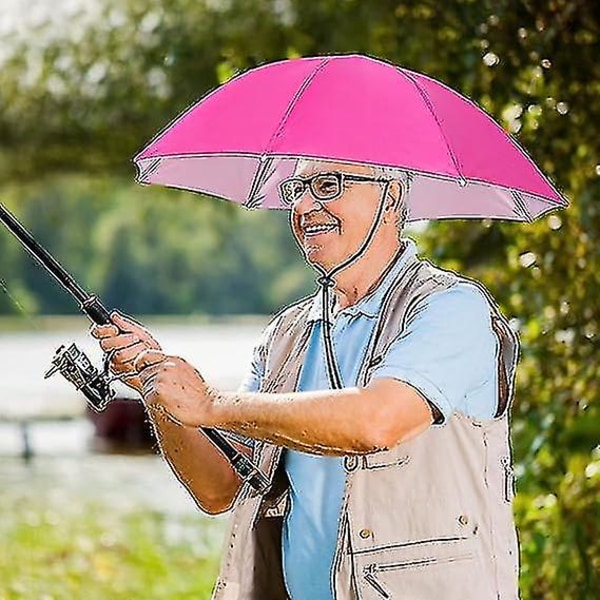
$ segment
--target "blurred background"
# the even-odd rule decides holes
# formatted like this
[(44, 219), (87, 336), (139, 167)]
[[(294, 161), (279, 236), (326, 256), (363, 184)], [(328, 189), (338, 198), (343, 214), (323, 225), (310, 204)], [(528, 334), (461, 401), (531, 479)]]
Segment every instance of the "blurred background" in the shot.
[[(198, 363), (213, 383), (233, 389), (243, 376), (255, 338), (271, 313), (313, 289), (313, 274), (301, 260), (289, 234), (285, 214), (244, 211), (226, 203), (181, 192), (136, 186), (131, 157), (162, 127), (203, 94), (243, 70), (270, 60), (319, 54), (362, 52), (429, 74), (476, 100), (513, 134), (571, 200), (571, 207), (532, 224), (495, 223), (487, 220), (432, 222), (410, 231), (426, 258), (481, 280), (495, 296), (521, 338), (522, 351), (512, 423), (517, 493), (515, 508), (521, 543), (521, 586), (523, 599), (593, 599), (600, 593), (600, 416), (599, 412), (600, 340), (600, 15), (594, 2), (583, 0), (317, 0), (2, 0), (0, 7), (0, 198), (85, 287), (98, 293), (105, 303), (147, 322), (168, 349)], [(0, 599), (209, 598), (225, 521), (203, 518), (153, 450), (142, 421), (128, 403), (110, 422), (89, 418), (81, 398), (64, 381), (41, 379), (57, 346), (73, 339), (98, 358), (76, 306), (0, 227)]]

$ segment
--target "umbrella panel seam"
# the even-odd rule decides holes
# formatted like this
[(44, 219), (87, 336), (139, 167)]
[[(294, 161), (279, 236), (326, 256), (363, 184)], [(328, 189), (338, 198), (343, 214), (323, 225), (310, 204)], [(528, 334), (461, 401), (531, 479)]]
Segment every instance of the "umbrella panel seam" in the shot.
[(435, 112), (433, 104), (426, 92), (419, 84), (417, 80), (410, 74), (396, 68), (396, 71), (410, 81), (415, 87), (422, 98), (424, 103), (431, 115), (447, 148), (448, 153), (461, 181), (466, 181), (460, 164), (454, 152), (439, 120)]
[[(277, 128), (271, 137), (261, 157), (268, 155), (280, 136), (281, 136), (288, 119), (304, 93), (319, 72), (324, 68), (331, 58), (325, 58), (309, 73), (294, 94), (285, 111)], [(249, 209), (257, 208), (264, 196), (261, 197), (259, 193), (260, 188), (270, 175), (266, 175), (266, 171), (273, 161), (273, 157), (269, 157), (266, 161), (260, 160), (250, 185), (247, 197), (242, 204)]]
[(273, 146), (281, 135), (288, 120), (296, 106), (305, 92), (318, 74), (328, 63), (332, 59), (330, 58), (325, 58), (316, 66), (314, 70), (309, 73), (294, 94), (277, 128), (271, 137), (267, 145), (264, 154), (271, 153)]

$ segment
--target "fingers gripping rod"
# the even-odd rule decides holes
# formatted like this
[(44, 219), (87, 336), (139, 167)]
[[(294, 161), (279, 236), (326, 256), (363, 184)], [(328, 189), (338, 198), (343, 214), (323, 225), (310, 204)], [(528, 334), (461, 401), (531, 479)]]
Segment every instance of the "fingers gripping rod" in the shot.
[[(0, 203), (0, 220), (37, 262), (78, 302), (80, 310), (89, 317), (92, 322), (101, 325), (111, 324), (110, 313), (96, 296), (85, 291), (51, 254), (45, 249), (2, 203)], [(87, 357), (74, 343), (67, 347), (61, 346), (52, 361), (52, 365), (45, 375), (47, 377), (59, 372), (84, 394), (91, 407), (97, 411), (103, 410), (115, 396), (114, 392), (110, 387), (111, 378), (105, 362), (104, 372), (99, 372), (92, 364)], [(244, 454), (239, 451), (217, 430), (206, 428), (200, 429), (208, 438), (227, 458), (242, 480), (248, 482), (257, 492), (264, 493), (269, 485), (269, 481), (259, 468)]]

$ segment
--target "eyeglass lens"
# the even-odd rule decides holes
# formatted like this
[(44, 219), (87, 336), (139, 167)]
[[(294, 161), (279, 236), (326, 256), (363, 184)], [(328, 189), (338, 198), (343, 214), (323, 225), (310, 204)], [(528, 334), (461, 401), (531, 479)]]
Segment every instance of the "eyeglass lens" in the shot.
[(297, 202), (303, 195), (307, 187), (309, 187), (313, 196), (319, 200), (330, 200), (339, 196), (341, 188), (341, 178), (335, 174), (318, 174), (314, 176), (306, 179), (300, 178), (293, 178), (282, 183), (281, 189), (283, 198), (286, 203), (291, 205)]

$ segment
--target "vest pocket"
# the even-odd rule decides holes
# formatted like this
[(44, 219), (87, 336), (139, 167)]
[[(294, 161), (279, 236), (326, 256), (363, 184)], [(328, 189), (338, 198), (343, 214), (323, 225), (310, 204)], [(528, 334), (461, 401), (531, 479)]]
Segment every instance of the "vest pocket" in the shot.
[[(368, 584), (383, 598), (393, 598), (392, 592), (384, 586), (380, 576), (387, 573), (399, 572), (403, 570), (415, 569), (432, 565), (438, 565), (473, 559), (474, 555), (470, 552), (465, 554), (443, 558), (425, 558), (418, 560), (382, 564), (378, 563), (372, 563), (365, 566), (364, 571), (364, 577)], [(427, 577), (427, 573), (423, 573), (422, 577)]]
[[(486, 600), (490, 597), (486, 589), (489, 584), (481, 570), (477, 550), (476, 534), (471, 535), (427, 540), (417, 540), (400, 545), (383, 547), (367, 551), (354, 552), (353, 559), (360, 586), (364, 599), (427, 598), (444, 598), (444, 600), (473, 599)], [(483, 581), (479, 580), (474, 574), (483, 577)]]

